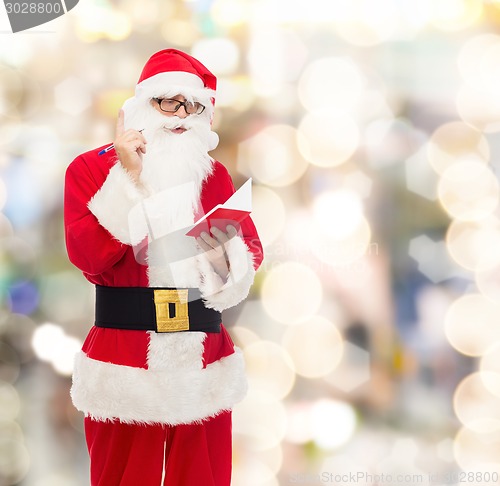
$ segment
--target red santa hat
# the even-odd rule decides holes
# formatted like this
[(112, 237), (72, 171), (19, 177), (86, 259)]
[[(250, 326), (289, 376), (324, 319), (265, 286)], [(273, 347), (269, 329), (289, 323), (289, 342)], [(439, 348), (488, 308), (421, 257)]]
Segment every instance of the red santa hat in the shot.
[(201, 62), (181, 51), (174, 49), (165, 49), (152, 55), (145, 65), (137, 84), (134, 97), (141, 99), (156, 97), (169, 96), (180, 94), (189, 99), (194, 99), (203, 103), (214, 102), (217, 79)]

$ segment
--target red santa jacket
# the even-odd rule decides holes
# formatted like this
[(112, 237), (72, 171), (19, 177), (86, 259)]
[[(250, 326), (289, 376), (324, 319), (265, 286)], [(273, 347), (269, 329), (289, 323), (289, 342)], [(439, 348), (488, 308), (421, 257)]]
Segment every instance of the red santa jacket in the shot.
[[(194, 332), (165, 333), (99, 328), (94, 326), (90, 330), (81, 352), (76, 356), (71, 393), (75, 407), (96, 420), (119, 420), (123, 422), (165, 423), (172, 425), (199, 421), (229, 409), (244, 397), (246, 390), (243, 359), (240, 350), (236, 349), (223, 325), (221, 334)], [(134, 286), (147, 287), (172, 286), (199, 287), (206, 306), (221, 311), (238, 303), (246, 297), (263, 257), (262, 247), (251, 218), (244, 219), (238, 236), (231, 239), (226, 248), (231, 272), (226, 284), (214, 272), (205, 256), (200, 252), (164, 266), (157, 261), (162, 259), (149, 253), (146, 260), (137, 257), (137, 249), (147, 236), (148, 227), (134, 216), (134, 209), (149, 204), (154, 197), (139, 190), (116, 160), (114, 150), (98, 157), (99, 148), (78, 156), (67, 169), (65, 188), (65, 231), (68, 256), (91, 283), (106, 286)], [(212, 171), (202, 183), (199, 211), (207, 212), (216, 205), (225, 201), (235, 190), (226, 168), (214, 160)], [(194, 222), (200, 216), (188, 208), (182, 223)], [(174, 189), (161, 204), (167, 207), (180, 195)], [(183, 247), (196, 246), (194, 238), (186, 237)], [(156, 259), (156, 264), (147, 263)]]

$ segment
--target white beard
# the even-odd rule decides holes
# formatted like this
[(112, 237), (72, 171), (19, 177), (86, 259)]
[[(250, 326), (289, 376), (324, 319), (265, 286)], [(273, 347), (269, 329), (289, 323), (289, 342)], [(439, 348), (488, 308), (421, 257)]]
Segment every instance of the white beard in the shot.
[[(151, 106), (147, 105), (140, 109), (126, 112), (126, 128), (130, 127), (141, 130), (147, 141), (146, 152), (143, 157), (143, 167), (141, 179), (144, 184), (155, 192), (190, 182), (194, 184), (197, 189), (201, 189), (201, 184), (212, 169), (213, 159), (208, 155), (210, 129), (209, 120), (203, 115), (192, 115), (183, 119), (176, 116), (166, 116), (159, 113)], [(187, 128), (185, 132), (181, 134), (172, 133), (169, 129), (178, 127)]]
[[(148, 105), (138, 110), (125, 110), (125, 127), (141, 130), (147, 141), (146, 152), (143, 157), (143, 168), (140, 178), (150, 195), (145, 205), (148, 216), (150, 231), (148, 257), (150, 284), (154, 286), (199, 286), (199, 272), (194, 270), (191, 256), (197, 253), (195, 238), (178, 235), (174, 237), (173, 232), (194, 223), (194, 214), (199, 207), (202, 184), (213, 168), (213, 159), (208, 155), (209, 145), (210, 124), (208, 119), (202, 115), (192, 115), (183, 119), (176, 116), (166, 116), (159, 113), (152, 107)], [(186, 127), (186, 132), (180, 134), (172, 133), (169, 128)]]

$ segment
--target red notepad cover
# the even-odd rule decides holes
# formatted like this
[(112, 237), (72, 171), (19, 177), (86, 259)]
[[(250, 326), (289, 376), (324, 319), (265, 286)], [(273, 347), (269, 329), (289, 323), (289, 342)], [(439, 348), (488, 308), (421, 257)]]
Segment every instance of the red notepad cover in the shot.
[(227, 232), (226, 225), (232, 225), (239, 229), (239, 223), (245, 219), (250, 213), (250, 211), (246, 211), (219, 207), (209, 214), (200, 219), (191, 230), (186, 233), (187, 236), (200, 237), (201, 232), (205, 231), (209, 233), (210, 227), (214, 226), (226, 233)]

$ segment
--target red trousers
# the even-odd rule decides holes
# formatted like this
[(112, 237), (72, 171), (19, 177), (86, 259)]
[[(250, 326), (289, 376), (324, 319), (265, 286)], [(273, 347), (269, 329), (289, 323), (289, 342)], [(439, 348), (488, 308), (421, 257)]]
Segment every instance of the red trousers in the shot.
[(85, 432), (90, 458), (90, 468), (91, 486), (230, 486), (232, 457), (231, 412), (226, 412), (199, 424), (173, 426), (155, 425), (135, 425), (116, 422), (100, 422), (85, 418)]

